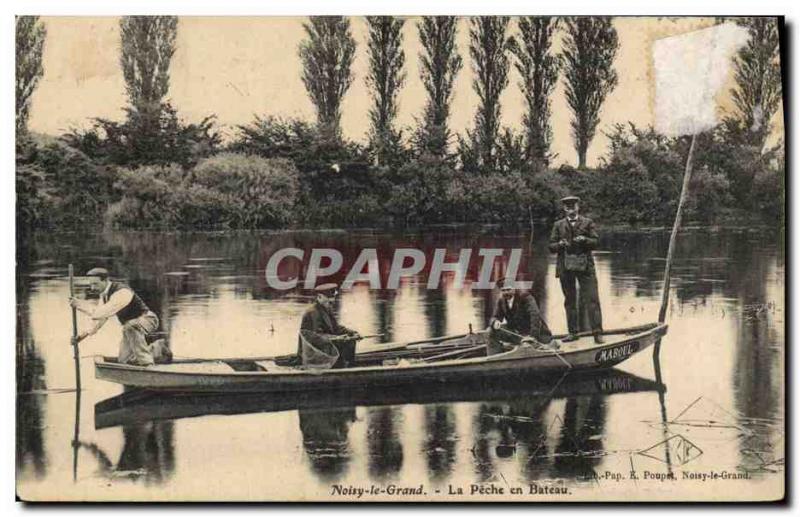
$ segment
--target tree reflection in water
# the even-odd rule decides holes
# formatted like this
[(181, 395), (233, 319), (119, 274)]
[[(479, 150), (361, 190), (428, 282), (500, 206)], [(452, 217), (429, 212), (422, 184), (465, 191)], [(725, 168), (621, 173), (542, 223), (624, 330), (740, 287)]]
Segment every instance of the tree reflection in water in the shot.
[(400, 472), (403, 462), (403, 449), (396, 426), (398, 420), (402, 417), (398, 407), (379, 407), (377, 408), (369, 408), (367, 414), (368, 425), (367, 434), (367, 440), (369, 459), (369, 473), (371, 478), (381, 481), (396, 475)]
[(298, 410), (300, 430), (303, 438), (303, 446), (308, 457), (313, 471), (321, 480), (328, 482), (340, 479), (347, 470), (352, 454), (348, 436), (350, 426), (356, 419), (356, 410), (352, 408), (316, 410)]
[(431, 481), (437, 482), (444, 480), (451, 474), (455, 458), (455, 449), (458, 438), (452, 406), (448, 405), (425, 406), (425, 428), (426, 436), (423, 447)]

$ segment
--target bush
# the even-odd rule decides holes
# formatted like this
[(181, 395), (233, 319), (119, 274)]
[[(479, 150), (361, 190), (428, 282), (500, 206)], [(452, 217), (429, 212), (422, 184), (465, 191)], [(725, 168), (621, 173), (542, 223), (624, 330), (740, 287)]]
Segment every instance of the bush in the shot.
[(531, 220), (551, 219), (558, 214), (559, 200), (562, 196), (558, 183), (557, 176), (514, 171), (506, 173), (500, 172), (485, 173), (479, 176), (461, 174), (458, 181), (450, 182), (448, 192), (449, 203), (459, 222), (517, 223)]
[(785, 182), (785, 162), (782, 160), (776, 160), (777, 163), (771, 167), (762, 169), (757, 172), (754, 178), (751, 198), (751, 202), (755, 209), (765, 220), (772, 223), (779, 222), (782, 226), (785, 221), (785, 192), (784, 188)]
[(188, 172), (177, 166), (146, 166), (131, 170), (121, 170), (117, 186), (123, 193), (122, 199), (109, 207), (105, 220), (112, 226), (128, 228), (203, 229), (223, 228), (242, 229), (279, 227), (290, 223), (298, 189), (297, 171), (291, 163), (285, 160), (269, 160), (258, 157), (226, 153), (205, 160)]
[(381, 201), (390, 185), (386, 183), (386, 169), (371, 166), (369, 152), (363, 146), (333, 138), (326, 138), (313, 126), (303, 121), (273, 117), (256, 118), (253, 123), (239, 127), (239, 136), (229, 147), (233, 151), (254, 153), (265, 158), (284, 158), (292, 161), (299, 172), (300, 192), (296, 208), (296, 220), (299, 224), (315, 226), (362, 226), (379, 222), (386, 218), (380, 209)]
[(221, 138), (214, 126), (215, 116), (205, 117), (199, 124), (186, 124), (178, 118), (176, 110), (168, 103), (163, 103), (156, 117), (145, 115), (131, 108), (126, 108), (127, 118), (122, 123), (100, 118), (94, 119), (94, 126), (86, 131), (73, 130), (63, 136), (64, 141), (99, 163), (133, 168), (144, 165), (168, 165), (175, 162), (186, 168), (193, 166), (201, 159), (217, 152), (221, 142)]
[(16, 175), (18, 222), (21, 226), (58, 227), (70, 228), (95, 225), (99, 223), (106, 206), (115, 195), (113, 188), (113, 172), (95, 163), (83, 153), (68, 146), (58, 140), (48, 137), (31, 136), (22, 138), (17, 148)]
[(224, 153), (202, 161), (186, 176), (190, 185), (204, 187), (211, 191), (218, 193), (225, 198), (229, 216), (227, 224), (237, 228), (272, 228), (288, 224), (292, 219), (293, 207), (298, 194), (299, 183), (297, 170), (291, 161), (284, 159), (270, 159), (231, 153)]
[(388, 211), (396, 223), (407, 225), (417, 225), (433, 223), (451, 222), (454, 214), (451, 202), (457, 182), (462, 181), (462, 174), (456, 171), (445, 161), (426, 154), (398, 169), (390, 178), (392, 184), (386, 204)]

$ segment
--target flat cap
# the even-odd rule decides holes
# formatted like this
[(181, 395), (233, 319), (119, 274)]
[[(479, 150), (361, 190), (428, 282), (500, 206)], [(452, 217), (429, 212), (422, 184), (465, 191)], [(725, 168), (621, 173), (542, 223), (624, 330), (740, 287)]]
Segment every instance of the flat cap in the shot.
[(501, 289), (511, 289), (515, 288), (515, 283), (513, 279), (506, 277), (504, 277), (498, 280), (497, 281), (497, 286)]
[(335, 283), (326, 283), (316, 286), (314, 289), (314, 291), (320, 294), (329, 294), (336, 291), (338, 289), (338, 285)]
[(568, 204), (580, 202), (580, 198), (577, 196), (572, 195), (564, 197), (559, 201), (564, 204)]
[(108, 277), (109, 273), (107, 269), (99, 267), (96, 267), (91, 269), (87, 272), (85, 276), (94, 277)]

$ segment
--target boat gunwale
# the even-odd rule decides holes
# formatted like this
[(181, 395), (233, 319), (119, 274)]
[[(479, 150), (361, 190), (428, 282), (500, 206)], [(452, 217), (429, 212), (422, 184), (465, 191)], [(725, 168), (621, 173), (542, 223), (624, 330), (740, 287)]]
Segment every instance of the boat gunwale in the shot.
[[(565, 359), (576, 355), (624, 345), (628, 342), (643, 338), (651, 334), (665, 334), (668, 327), (667, 323), (655, 323), (652, 328), (627, 336), (621, 340), (558, 353), (537, 350), (540, 354), (519, 357), (516, 353), (520, 347), (516, 346), (509, 351), (494, 355), (471, 358), (446, 360), (429, 363), (410, 364), (400, 367), (396, 365), (380, 365), (338, 369), (315, 370), (291, 370), (276, 372), (233, 371), (229, 372), (202, 372), (159, 370), (158, 365), (147, 367), (112, 362), (101, 356), (95, 357), (95, 369), (132, 371), (147, 374), (218, 378), (243, 378), (250, 377), (256, 379), (287, 377), (305, 377), (311, 379), (321, 376), (337, 377), (355, 373), (369, 373), (400, 370), (407, 371), (421, 371), (446, 367), (466, 366), (481, 363), (494, 363), (527, 361), (559, 356)], [(196, 363), (212, 362), (268, 360), (263, 358), (238, 358), (234, 359), (198, 359)], [(188, 362), (175, 364), (192, 364)]]

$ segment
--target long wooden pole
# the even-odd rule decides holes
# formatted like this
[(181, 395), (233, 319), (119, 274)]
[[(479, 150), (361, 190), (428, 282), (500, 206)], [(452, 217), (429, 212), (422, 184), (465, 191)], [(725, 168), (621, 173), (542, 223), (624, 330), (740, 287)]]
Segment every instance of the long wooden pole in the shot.
[[(79, 393), (81, 390), (80, 359), (77, 326), (77, 312), (75, 307), (71, 307), (72, 329), (72, 334), (71, 343), (73, 347), (73, 353), (75, 369), (76, 389)], [(74, 272), (73, 265), (69, 264), (68, 270), (69, 278), (69, 293), (71, 299), (74, 295)]]
[[(693, 134), (688, 152), (685, 171), (678, 205), (676, 215), (671, 234), (669, 243), (665, 268), (661, 304), (658, 317), (658, 322), (662, 323), (666, 320), (666, 315), (669, 302), (669, 296), (672, 264), (677, 237), (682, 218), (685, 201), (687, 197), (692, 173), (693, 157), (696, 140), (696, 135)], [(654, 360), (658, 360), (662, 340), (658, 338), (653, 349), (653, 354)]]
[(692, 170), (693, 156), (696, 140), (696, 135), (692, 135), (691, 143), (689, 149), (680, 197), (669, 243), (664, 276), (661, 305), (658, 318), (659, 324), (665, 321), (669, 298), (669, 294), (671, 275), (671, 270), (677, 235), (682, 219), (683, 209), (688, 193)]

